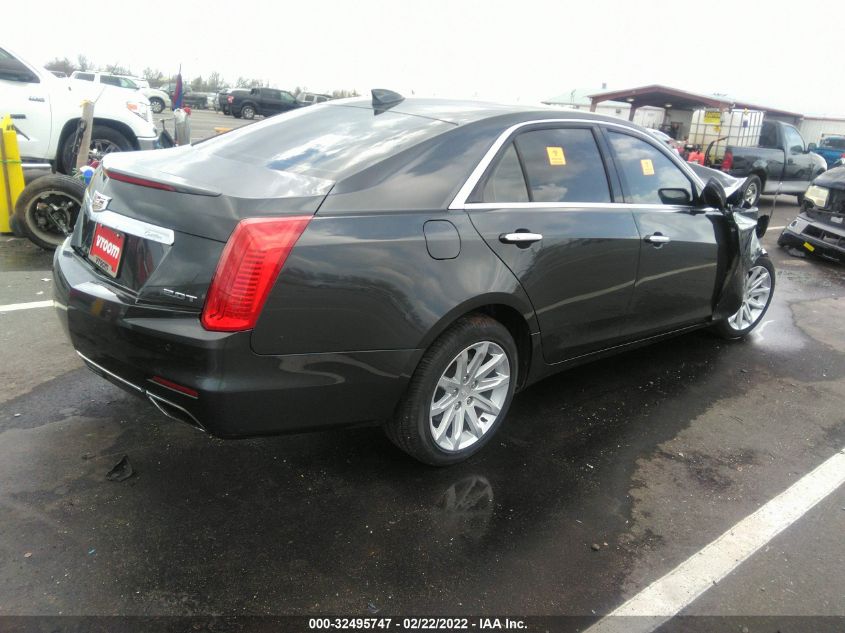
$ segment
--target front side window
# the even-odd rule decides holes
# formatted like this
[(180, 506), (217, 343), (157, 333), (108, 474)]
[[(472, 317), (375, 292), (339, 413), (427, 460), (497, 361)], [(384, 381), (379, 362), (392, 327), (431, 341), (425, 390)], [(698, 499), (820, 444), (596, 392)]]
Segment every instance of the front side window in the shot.
[(294, 103), (295, 99), (291, 93), (284, 91), (280, 91), (280, 93), (279, 97), (283, 102), (288, 103)]
[(483, 202), (495, 202), (508, 203), (529, 201), (526, 185), (519, 159), (515, 150), (513, 143), (510, 143), (491, 174), (484, 187)]
[(616, 158), (616, 165), (624, 179), (626, 202), (638, 204), (650, 204), (677, 203), (678, 198), (667, 191), (661, 194), (661, 190), (685, 190), (689, 201), (693, 199), (691, 182), (676, 164), (654, 146), (636, 137), (616, 132), (609, 132), (608, 136)]
[(611, 198), (606, 171), (593, 132), (586, 128), (535, 130), (522, 133), (516, 139), (515, 144), (524, 166), (531, 200), (535, 202), (559, 202), (592, 203), (610, 202)]
[(797, 129), (787, 125), (784, 125), (784, 133), (786, 144), (786, 146), (791, 153), (796, 154), (804, 153), (804, 141)]
[(19, 60), (3, 49), (0, 49), (0, 80), (27, 83), (39, 83), (38, 77)]

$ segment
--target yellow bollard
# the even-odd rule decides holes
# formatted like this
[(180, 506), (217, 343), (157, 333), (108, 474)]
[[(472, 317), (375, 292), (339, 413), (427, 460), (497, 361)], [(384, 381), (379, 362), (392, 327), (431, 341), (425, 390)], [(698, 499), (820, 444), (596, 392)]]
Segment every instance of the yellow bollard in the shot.
[(16, 132), (10, 115), (4, 116), (0, 125), (0, 233), (11, 233), (10, 220), (11, 216), (14, 212), (14, 206), (21, 192), (24, 188), (24, 179)]

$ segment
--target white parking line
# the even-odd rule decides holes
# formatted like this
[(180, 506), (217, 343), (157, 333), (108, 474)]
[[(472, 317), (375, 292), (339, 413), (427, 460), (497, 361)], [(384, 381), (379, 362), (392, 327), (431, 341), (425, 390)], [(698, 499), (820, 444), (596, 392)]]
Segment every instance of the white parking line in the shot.
[(49, 307), (53, 306), (53, 300), (48, 300), (46, 301), (41, 301), (22, 303), (4, 305), (0, 306), (0, 313), (38, 308)]
[(845, 449), (843, 449), (698, 552), (661, 578), (657, 580), (588, 629), (586, 633), (649, 633), (677, 614), (727, 575), (845, 482)]

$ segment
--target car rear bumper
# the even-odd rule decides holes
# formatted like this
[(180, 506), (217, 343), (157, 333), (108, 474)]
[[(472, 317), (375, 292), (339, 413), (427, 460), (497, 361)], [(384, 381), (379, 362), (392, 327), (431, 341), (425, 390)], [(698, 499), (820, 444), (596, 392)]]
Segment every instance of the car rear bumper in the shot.
[(822, 222), (815, 222), (802, 213), (785, 228), (778, 239), (778, 244), (786, 246), (793, 246), (809, 252), (815, 255), (839, 262), (845, 262), (845, 228), (834, 227)]
[[(134, 395), (147, 399), (165, 414), (192, 424), (218, 437), (239, 437), (297, 431), (386, 419), (391, 415), (422, 352), (415, 350), (395, 350), (286, 355), (258, 355), (250, 347), (251, 332), (222, 333), (203, 330), (197, 314), (140, 305), (96, 271), (66, 243), (56, 251), (54, 262), (55, 297), (59, 318), (78, 354), (92, 370)], [(196, 392), (196, 397), (152, 381), (156, 376)]]

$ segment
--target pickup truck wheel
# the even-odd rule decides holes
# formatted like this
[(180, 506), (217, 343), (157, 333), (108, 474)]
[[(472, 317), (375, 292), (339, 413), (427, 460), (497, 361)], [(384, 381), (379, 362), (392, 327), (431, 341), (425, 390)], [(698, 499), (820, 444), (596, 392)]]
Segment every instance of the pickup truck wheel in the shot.
[(154, 113), (159, 114), (164, 110), (165, 106), (164, 101), (160, 98), (156, 97), (152, 97), (150, 100), (150, 104), (151, 108)]
[(805, 194), (801, 193), (802, 194), (797, 194), (797, 202), (799, 206), (803, 205), (804, 200), (805, 198)]
[(759, 177), (754, 175), (748, 177), (743, 195), (743, 206), (750, 208), (755, 207), (759, 201), (762, 190), (762, 183)]
[(255, 108), (251, 105), (244, 105), (241, 111), (241, 116), (245, 119), (251, 120), (255, 118), (256, 113)]
[[(133, 147), (129, 140), (122, 134), (116, 130), (107, 126), (94, 124), (92, 131), (91, 142), (87, 161), (96, 160), (101, 161), (106, 154), (118, 151), (131, 151)], [(68, 135), (63, 144), (61, 155), (61, 171), (67, 174), (71, 173), (75, 166), (75, 159), (73, 155), (73, 147), (75, 139), (75, 132)]]
[(73, 229), (80, 210), (85, 192), (85, 184), (79, 179), (57, 174), (49, 174), (36, 179), (24, 188), (15, 205), (15, 217), (21, 230), (33, 243), (46, 250), (53, 250), (59, 246)]
[(775, 269), (767, 255), (761, 255), (747, 273), (742, 302), (738, 312), (716, 324), (715, 331), (722, 337), (726, 339), (741, 339), (751, 332), (763, 318), (769, 307), (774, 293), (775, 283)]
[(393, 417), (385, 426), (385, 431), (390, 440), (409, 455), (429, 465), (443, 466), (461, 462), (477, 452), (491, 439), (507, 414), (517, 380), (517, 348), (508, 330), (499, 322), (483, 314), (471, 314), (460, 319), (436, 339), (423, 356)]

